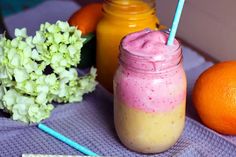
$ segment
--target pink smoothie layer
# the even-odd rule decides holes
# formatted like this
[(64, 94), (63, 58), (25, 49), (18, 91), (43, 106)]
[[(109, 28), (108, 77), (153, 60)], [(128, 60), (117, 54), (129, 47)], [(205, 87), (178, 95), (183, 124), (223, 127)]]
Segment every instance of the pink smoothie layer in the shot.
[[(135, 57), (130, 58), (128, 57), (122, 57), (123, 61), (130, 66), (131, 64), (135, 67), (149, 69), (152, 67), (158, 74), (154, 74), (152, 73), (148, 74), (140, 72), (134, 72), (126, 68), (122, 68), (118, 73), (120, 73), (116, 79), (117, 84), (116, 85), (118, 100), (127, 105), (137, 109), (142, 110), (146, 112), (166, 112), (171, 110), (183, 103), (185, 103), (186, 89), (186, 81), (185, 74), (182, 67), (182, 63), (177, 66), (177, 61), (176, 57), (179, 57), (180, 52), (179, 45), (178, 41), (175, 40), (174, 45), (170, 46), (166, 46), (168, 36), (164, 33), (159, 31), (153, 31), (146, 30), (139, 32), (126, 36), (123, 41), (121, 45), (123, 49), (120, 51), (125, 51), (132, 55), (146, 57), (154, 61), (150, 63), (146, 61), (140, 62), (140, 58), (135, 61)], [(173, 70), (169, 70), (170, 65), (174, 65), (172, 69)]]
[[(142, 31), (131, 34), (125, 37), (122, 43), (122, 48), (130, 52), (135, 55), (142, 56), (151, 57), (154, 59), (164, 60), (170, 56), (174, 55), (173, 53), (177, 52), (176, 51), (179, 47), (179, 42), (176, 40), (174, 40), (174, 44), (170, 46), (167, 46), (166, 44), (168, 39), (168, 35), (167, 34), (160, 31), (152, 31), (147, 29)], [(165, 53), (167, 52), (174, 52), (172, 53)]]

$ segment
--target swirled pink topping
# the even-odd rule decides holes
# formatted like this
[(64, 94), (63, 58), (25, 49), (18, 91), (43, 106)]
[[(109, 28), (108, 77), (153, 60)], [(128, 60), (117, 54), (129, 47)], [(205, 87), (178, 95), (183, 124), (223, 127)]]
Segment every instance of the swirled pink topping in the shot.
[[(156, 58), (160, 60), (164, 60), (167, 57), (174, 54), (171, 53), (176, 53), (176, 51), (179, 47), (179, 42), (176, 40), (175, 40), (173, 45), (169, 46), (166, 45), (168, 38), (168, 34), (164, 33), (160, 31), (152, 31), (148, 29), (142, 31), (131, 34), (125, 37), (123, 41), (122, 40), (122, 45), (123, 49), (128, 51), (135, 55), (147, 57), (151, 57)], [(170, 53), (165, 53), (168, 52)]]

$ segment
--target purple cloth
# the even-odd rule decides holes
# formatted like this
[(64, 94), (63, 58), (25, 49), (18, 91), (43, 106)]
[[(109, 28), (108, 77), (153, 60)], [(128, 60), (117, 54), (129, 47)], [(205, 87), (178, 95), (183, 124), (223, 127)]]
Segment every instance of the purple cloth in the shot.
[[(44, 121), (44, 123), (68, 137), (89, 148), (93, 151), (101, 155), (108, 156), (148, 156), (143, 154), (139, 154), (128, 150), (122, 145), (117, 137), (114, 127), (113, 120), (113, 96), (100, 86), (97, 86), (96, 91), (90, 94), (86, 95), (84, 101), (80, 103), (69, 104), (65, 105), (58, 105), (50, 118)], [(181, 137), (173, 147), (164, 153), (149, 155), (152, 156), (204, 156), (236, 156), (236, 148), (234, 138), (236, 137), (229, 137), (223, 136), (205, 127), (198, 122), (188, 117), (190, 117), (199, 120), (191, 102), (191, 93), (194, 83), (201, 72), (213, 64), (214, 63), (203, 61), (203, 63), (201, 57), (184, 46), (184, 67), (186, 70), (188, 82), (187, 111), (187, 115), (185, 129)], [(0, 119), (0, 156), (16, 157), (25, 154), (52, 154), (73, 155), (80, 154), (79, 152), (41, 131), (34, 125), (27, 125), (23, 123), (14, 121), (3, 116)], [(193, 65), (191, 64), (197, 65), (193, 68), (189, 69), (189, 65)]]
[[(133, 157), (144, 156), (154, 156), (158, 157), (171, 156), (185, 157), (194, 156), (220, 156), (225, 157), (236, 156), (236, 146), (221, 135), (205, 127), (196, 121), (187, 117), (184, 131), (181, 137), (173, 147), (164, 153), (148, 155), (141, 154), (130, 151), (121, 144), (115, 132), (113, 121), (113, 110), (112, 108), (113, 104), (112, 95), (105, 90), (100, 86), (98, 86), (95, 92), (85, 96), (84, 102), (71, 104), (63, 105), (58, 105), (51, 117), (43, 122), (44, 123), (68, 137), (89, 148), (100, 155), (109, 156), (129, 156)], [(10, 119), (1, 117), (0, 120), (0, 157), (18, 157), (24, 154), (50, 154), (73, 155), (78, 155), (81, 153), (61, 142), (39, 130), (35, 125), (27, 125), (23, 123), (10, 120)]]

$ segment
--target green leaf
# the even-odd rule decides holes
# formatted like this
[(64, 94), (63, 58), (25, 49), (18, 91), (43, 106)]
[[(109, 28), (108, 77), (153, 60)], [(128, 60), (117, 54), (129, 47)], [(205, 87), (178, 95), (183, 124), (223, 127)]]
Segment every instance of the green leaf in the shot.
[(95, 37), (95, 34), (94, 33), (90, 33), (87, 35), (82, 37), (86, 40), (83, 42), (84, 45), (90, 41)]

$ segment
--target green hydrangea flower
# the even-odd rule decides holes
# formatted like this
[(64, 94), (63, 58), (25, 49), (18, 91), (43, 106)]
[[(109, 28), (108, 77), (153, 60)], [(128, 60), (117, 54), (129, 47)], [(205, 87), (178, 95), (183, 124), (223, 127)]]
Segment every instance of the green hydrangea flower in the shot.
[(76, 68), (77, 65), (80, 61), (80, 53), (85, 39), (81, 37), (81, 32), (74, 27), (70, 27), (67, 22), (58, 21), (56, 24), (45, 23), (40, 26), (40, 30), (36, 32), (36, 35), (32, 37), (27, 35), (27, 30), (24, 28), (15, 30), (15, 39), (10, 40), (1, 35), (0, 38), (0, 109), (4, 110), (12, 115), (12, 119), (22, 121), (28, 123), (35, 123), (49, 117), (51, 112), (53, 109), (52, 101), (63, 103), (72, 102), (78, 102), (82, 101), (82, 96), (86, 93), (92, 92), (94, 90), (97, 83), (95, 80), (96, 76), (96, 69), (92, 67), (89, 74), (79, 77)]

